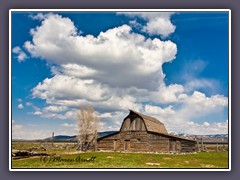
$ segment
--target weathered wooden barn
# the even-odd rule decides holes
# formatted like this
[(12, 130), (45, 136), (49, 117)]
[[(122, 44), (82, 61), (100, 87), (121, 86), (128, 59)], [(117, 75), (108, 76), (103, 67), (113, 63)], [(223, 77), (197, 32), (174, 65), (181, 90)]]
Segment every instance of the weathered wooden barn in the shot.
[(153, 117), (148, 116), (132, 110), (131, 109), (128, 116), (124, 118), (123, 122), (121, 126), (120, 131), (114, 133), (97, 139), (97, 146), (98, 150), (126, 151), (135, 152), (155, 152), (170, 153), (193, 152), (196, 150), (196, 141), (171, 135), (167, 131), (163, 123)]

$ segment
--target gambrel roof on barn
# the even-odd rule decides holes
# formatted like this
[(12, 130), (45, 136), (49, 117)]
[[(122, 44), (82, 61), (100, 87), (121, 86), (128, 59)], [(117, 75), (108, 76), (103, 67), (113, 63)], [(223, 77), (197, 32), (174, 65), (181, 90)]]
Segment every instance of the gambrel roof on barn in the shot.
[[(167, 134), (168, 134), (168, 133), (163, 123), (161, 122), (157, 119), (153, 117), (145, 115), (135, 111), (131, 110), (129, 110), (130, 112), (128, 116), (124, 119), (124, 121), (130, 117), (134, 115), (138, 116), (141, 120), (142, 119), (145, 125), (146, 130), (149, 131), (158, 133)], [(121, 127), (120, 131), (124, 129), (121, 129), (124, 127)]]

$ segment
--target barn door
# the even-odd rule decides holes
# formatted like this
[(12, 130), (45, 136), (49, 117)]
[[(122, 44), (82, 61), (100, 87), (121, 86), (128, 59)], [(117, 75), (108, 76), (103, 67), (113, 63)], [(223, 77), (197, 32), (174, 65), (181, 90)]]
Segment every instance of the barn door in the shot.
[(176, 141), (171, 139), (169, 142), (169, 151), (172, 152), (176, 152)]
[(115, 152), (117, 149), (117, 140), (116, 139), (113, 141), (114, 145), (113, 143), (114, 149)]
[(129, 151), (130, 149), (130, 140), (125, 140), (124, 143), (124, 151)]

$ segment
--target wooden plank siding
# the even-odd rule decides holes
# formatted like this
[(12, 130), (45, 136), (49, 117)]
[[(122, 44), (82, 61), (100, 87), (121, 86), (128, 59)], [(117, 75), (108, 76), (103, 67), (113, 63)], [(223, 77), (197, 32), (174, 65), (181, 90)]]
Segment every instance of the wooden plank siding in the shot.
[(174, 137), (174, 138), (170, 136), (153, 133), (144, 131), (125, 131), (98, 139), (98, 150), (122, 151), (141, 152), (155, 152), (172, 153), (189, 152), (193, 152), (196, 150), (195, 143), (194, 141), (189, 141)]

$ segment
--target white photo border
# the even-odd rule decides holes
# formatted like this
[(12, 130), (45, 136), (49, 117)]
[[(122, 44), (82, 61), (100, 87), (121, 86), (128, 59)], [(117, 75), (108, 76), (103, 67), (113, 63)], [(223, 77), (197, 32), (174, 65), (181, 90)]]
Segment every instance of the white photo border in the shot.
[[(9, 171), (231, 171), (231, 10), (229, 9), (10, 9), (9, 12)], [(12, 13), (15, 12), (140, 12), (138, 11), (151, 12), (228, 12), (228, 32), (229, 30), (228, 39), (229, 37), (228, 44), (229, 42), (228, 51), (228, 81), (228, 133), (228, 168), (221, 168), (217, 169), (217, 168), (212, 169), (196, 168), (183, 168), (179, 169), (171, 168), (165, 169), (167, 168), (158, 168), (154, 169), (142, 168), (118, 168), (114, 169), (100, 168), (78, 168), (74, 169), (68, 168), (30, 168), (12, 168), (12, 96), (12, 85), (11, 87), (12, 79), (12, 53), (11, 55), (12, 47), (11, 49), (12, 43), (12, 24), (11, 26), (12, 20)]]

